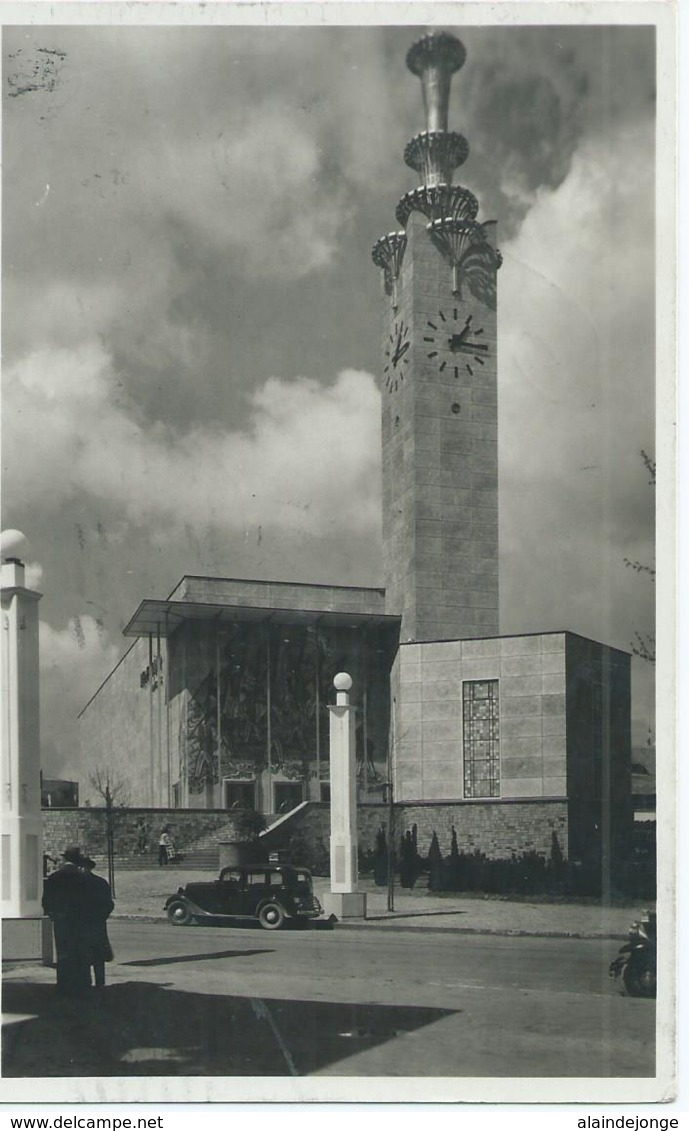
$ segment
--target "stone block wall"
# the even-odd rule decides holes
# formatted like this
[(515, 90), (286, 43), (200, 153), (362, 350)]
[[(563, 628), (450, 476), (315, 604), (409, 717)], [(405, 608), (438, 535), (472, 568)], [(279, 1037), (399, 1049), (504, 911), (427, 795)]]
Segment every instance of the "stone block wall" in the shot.
[[(550, 857), (554, 832), (563, 855), (567, 856), (568, 836), (568, 804), (560, 799), (527, 802), (487, 802), (402, 804), (394, 807), (394, 841), (397, 848), (402, 836), (416, 825), (418, 850), (422, 856), (427, 855), (433, 832), (437, 833), (441, 851), (445, 857), (450, 853), (452, 827), (456, 829), (459, 851), (469, 853), (479, 850), (491, 859), (505, 858), (531, 851)], [(313, 864), (329, 857), (330, 814), (328, 805), (312, 804), (300, 811), (284, 834), (304, 847), (304, 861)], [(358, 809), (358, 842), (360, 856), (374, 850), (377, 831), (383, 826), (388, 837), (390, 813), (387, 805), (365, 805)]]
[[(387, 610), (402, 616), (401, 639), (411, 641), (479, 637), (498, 632), (498, 552), (497, 339), (495, 300), (488, 306), (464, 285), (461, 296), (453, 294), (451, 267), (428, 234), (426, 216), (412, 211), (406, 226), (407, 241), (398, 288), (399, 306), (395, 311), (386, 301), (383, 336), (383, 556)], [(477, 344), (469, 354), (454, 342), (470, 327)], [(395, 366), (395, 346), (405, 339), (409, 348)]]
[(116, 776), (127, 783), (130, 805), (154, 805), (167, 800), (166, 731), (167, 726), (164, 687), (153, 690), (151, 680), (142, 688), (141, 677), (149, 665), (149, 640), (140, 638), (126, 653), (82, 712), (79, 719), (79, 733), (82, 761), (85, 771), (80, 786), (80, 800), (97, 806), (101, 800), (89, 783), (89, 774), (97, 768), (116, 767)]
[[(149, 848), (152, 858), (157, 856), (157, 841), (163, 825), (169, 825), (175, 845), (183, 850), (230, 821), (230, 813), (223, 811), (131, 808), (116, 811), (116, 853), (122, 856), (135, 855), (139, 841), (139, 823), (145, 820), (149, 830)], [(105, 831), (106, 825), (104, 808), (84, 808), (78, 809), (43, 809), (42, 814), (43, 820), (44, 852), (57, 857), (69, 844), (78, 844), (86, 854), (103, 855), (106, 850)]]
[[(449, 855), (453, 825), (456, 830), (460, 851), (471, 853), (477, 848), (492, 858), (503, 858), (526, 851), (536, 851), (548, 857), (555, 831), (561, 849), (567, 856), (567, 805), (558, 801), (517, 802), (420, 803), (394, 806), (394, 840), (397, 847), (401, 836), (416, 824), (419, 854), (427, 855), (433, 831), (437, 833), (443, 855)], [(149, 828), (149, 853), (153, 864), (157, 856), (157, 838), (163, 825), (168, 824), (177, 847), (184, 850), (228, 824), (232, 816), (228, 811), (143, 809), (121, 810), (117, 816), (116, 851), (119, 856), (135, 855), (138, 847), (139, 823), (144, 820)], [(326, 803), (310, 803), (266, 838), (267, 848), (273, 850), (293, 844), (302, 862), (322, 875), (329, 863), (330, 810)], [(105, 853), (105, 810), (96, 808), (43, 809), (44, 852), (57, 857), (69, 844), (78, 844), (84, 852), (101, 858)], [(360, 856), (374, 851), (377, 831), (383, 826), (388, 834), (390, 812), (387, 805), (361, 805), (358, 810), (358, 842)]]
[(395, 792), (399, 801), (462, 799), (464, 795), (463, 736), (463, 685), (465, 681), (499, 680), (500, 778), (500, 798), (565, 798), (567, 789), (565, 640), (567, 633), (555, 633), (401, 645), (399, 652), (399, 688), (397, 694)]
[(560, 800), (543, 800), (527, 802), (467, 802), (463, 804), (440, 804), (424, 803), (403, 806), (396, 815), (395, 824), (397, 838), (416, 824), (419, 851), (422, 856), (427, 854), (433, 832), (437, 833), (440, 849), (445, 857), (449, 854), (453, 826), (456, 830), (459, 852), (471, 854), (478, 849), (490, 858), (506, 858), (526, 852), (537, 852), (549, 859), (554, 832), (563, 855), (567, 856), (568, 834), (567, 802)]
[(594, 868), (602, 862), (614, 871), (617, 863), (628, 855), (633, 823), (631, 780), (631, 658), (628, 654), (571, 633), (567, 635), (567, 767), (572, 831), (571, 850), (572, 857)]

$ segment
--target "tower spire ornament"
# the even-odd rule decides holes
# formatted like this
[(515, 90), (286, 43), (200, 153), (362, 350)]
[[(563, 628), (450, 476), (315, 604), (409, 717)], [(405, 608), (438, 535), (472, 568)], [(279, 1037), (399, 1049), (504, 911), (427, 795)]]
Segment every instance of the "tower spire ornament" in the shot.
[(406, 62), (409, 69), (421, 79), (424, 105), (426, 113), (427, 131), (447, 132), (449, 99), (452, 75), (463, 66), (466, 56), (466, 50), (460, 41), (451, 35), (442, 32), (428, 34), (410, 48), (407, 55)]
[[(463, 135), (448, 130), (449, 101), (452, 77), (464, 64), (467, 51), (458, 39), (446, 32), (434, 32), (426, 35), (411, 47), (406, 56), (407, 66), (421, 81), (427, 129), (408, 141), (404, 151), (404, 162), (420, 174), (421, 185), (402, 196), (396, 210), (397, 219), (406, 231), (411, 214), (417, 210), (426, 216), (428, 233), (434, 245), (447, 261), (451, 270), (453, 295), (461, 297), (462, 284), (466, 283), (470, 291), (494, 310), (496, 299), (495, 274), (503, 259), (487, 237), (486, 224), (477, 222), (478, 200), (468, 189), (452, 183), (454, 171), (466, 161), (469, 154), (469, 144)], [(372, 250), (373, 262), (383, 269), (385, 293), (392, 296), (393, 311), (398, 309), (398, 284), (406, 244), (405, 231), (381, 237)]]
[(398, 304), (397, 284), (406, 247), (407, 239), (405, 231), (389, 233), (379, 239), (374, 246), (371, 254), (374, 263), (384, 270), (384, 285), (385, 293), (391, 296), (393, 310), (397, 310)]

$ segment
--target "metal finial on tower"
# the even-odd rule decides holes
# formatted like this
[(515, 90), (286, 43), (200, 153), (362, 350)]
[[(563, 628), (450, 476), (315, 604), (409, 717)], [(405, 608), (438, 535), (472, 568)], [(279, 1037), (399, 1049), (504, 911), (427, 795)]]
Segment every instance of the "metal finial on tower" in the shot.
[(466, 59), (466, 50), (460, 41), (448, 33), (441, 32), (426, 35), (409, 49), (406, 60), (408, 68), (421, 79), (426, 118), (426, 128), (428, 132), (447, 131), (450, 87), (453, 73), (460, 69)]
[[(411, 139), (404, 150), (405, 163), (419, 173), (421, 185), (406, 193), (399, 202), (396, 213), (399, 223), (406, 229), (412, 212), (421, 211), (428, 220), (427, 229), (434, 243), (446, 258), (452, 269), (452, 287), (454, 295), (460, 296), (462, 282), (466, 282), (473, 295), (494, 309), (496, 298), (495, 273), (503, 260), (492, 239), (492, 229), (476, 221), (478, 201), (468, 189), (453, 184), (453, 172), (466, 161), (469, 154), (469, 143), (461, 134), (447, 130), (451, 76), (462, 67), (466, 58), (466, 50), (460, 41), (447, 32), (433, 32), (424, 36), (411, 47), (406, 56), (407, 67), (420, 78), (426, 115), (426, 129)], [(398, 280), (406, 243), (406, 230), (382, 237), (373, 248), (373, 261), (384, 270), (385, 292), (392, 296), (393, 310), (398, 308)]]
[(384, 286), (386, 294), (391, 295), (393, 309), (398, 310), (398, 299), (397, 284), (407, 243), (405, 231), (389, 233), (379, 239), (372, 249), (372, 258), (374, 263), (384, 271)]

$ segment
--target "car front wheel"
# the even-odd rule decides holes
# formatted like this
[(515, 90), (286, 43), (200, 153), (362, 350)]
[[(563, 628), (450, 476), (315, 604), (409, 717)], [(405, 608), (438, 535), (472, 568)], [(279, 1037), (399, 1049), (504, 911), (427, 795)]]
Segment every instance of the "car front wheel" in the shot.
[(176, 926), (184, 926), (188, 925), (192, 922), (193, 917), (187, 905), (181, 900), (174, 900), (167, 908), (167, 915), (169, 922)]
[(269, 930), (276, 930), (281, 928), (285, 921), (285, 914), (283, 909), (279, 903), (275, 902), (270, 902), (262, 906), (258, 913), (258, 920), (262, 928)]

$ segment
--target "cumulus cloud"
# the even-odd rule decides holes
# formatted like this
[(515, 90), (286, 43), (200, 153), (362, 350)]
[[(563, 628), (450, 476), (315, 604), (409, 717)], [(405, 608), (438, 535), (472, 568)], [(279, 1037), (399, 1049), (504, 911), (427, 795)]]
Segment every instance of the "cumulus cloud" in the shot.
[[(335, 525), (348, 527), (356, 536), (379, 529), (379, 394), (369, 373), (345, 370), (329, 385), (301, 378), (290, 382), (271, 377), (252, 394), (250, 425), (243, 431), (210, 430), (194, 426), (176, 433), (159, 423), (144, 428), (118, 400), (117, 379), (110, 360), (99, 343), (92, 342), (71, 350), (40, 351), (10, 367), (7, 374), (6, 415), (6, 456), (17, 503), (60, 504), (81, 494), (115, 505), (133, 522), (163, 531), (191, 524), (199, 530), (210, 524), (238, 529), (260, 522), (264, 527), (323, 534)], [(40, 434), (40, 445), (31, 441)]]
[[(78, 780), (80, 772), (79, 755), (76, 743), (76, 718), (83, 706), (115, 664), (120, 650), (110, 640), (107, 632), (100, 623), (88, 613), (71, 617), (66, 627), (56, 628), (42, 620), (39, 624), (39, 645), (42, 731), (42, 763), (45, 776), (65, 777)], [(73, 735), (72, 746), (64, 737)]]
[(652, 124), (655, 108), (654, 29), (640, 26), (554, 27), (511, 28), (508, 34), (496, 35), (494, 29), (459, 31), (469, 50), (468, 62), (456, 81), (456, 115), (469, 134), (471, 156), (466, 175), (475, 177), (487, 214), (499, 217), (503, 236), (515, 236), (542, 189), (556, 189), (565, 181), (582, 145), (593, 139), (615, 146), (619, 132), (642, 119)]
[(42, 583), (44, 575), (44, 571), (42, 565), (37, 562), (26, 562), (25, 576), (27, 588), (37, 590), (39, 589)]
[[(359, 583), (379, 576), (379, 398), (374, 381), (379, 315), (369, 245), (394, 223), (394, 204), (418, 178), (401, 162), (405, 142), (424, 125), (419, 83), (404, 67), (404, 53), (416, 34), (412, 28), (155, 28), (75, 27), (6, 29), (6, 75), (33, 76), (38, 47), (65, 50), (50, 91), (37, 86), (5, 104), (3, 123), (3, 206), (4, 488), (18, 526), (41, 535), (34, 551), (47, 566), (43, 614), (55, 625), (44, 682), (54, 720), (47, 741), (72, 744), (62, 701), (72, 703), (72, 664), (83, 682), (75, 709), (93, 692), (115, 637), (142, 595), (158, 595), (186, 570)], [(653, 302), (653, 31), (647, 28), (456, 28), (470, 55), (453, 84), (450, 124), (468, 135), (472, 153), (459, 178), (479, 195), (482, 216), (497, 216), (505, 264), (500, 275), (501, 516), (503, 631), (566, 626), (627, 647), (635, 629), (652, 626), (651, 587), (621, 563), (652, 556), (652, 497), (637, 450), (652, 450)], [(80, 615), (83, 608), (102, 610), (104, 625)]]
[[(647, 332), (654, 299), (653, 167), (639, 167), (633, 181), (626, 175), (637, 153), (650, 147), (646, 124), (622, 128), (613, 146), (594, 138), (579, 148), (567, 177), (556, 190), (542, 189), (517, 238), (505, 246), (506, 260), (500, 281), (501, 327), (501, 465), (505, 606), (521, 628), (536, 614), (556, 627), (573, 627), (593, 635), (604, 633), (622, 648), (630, 645), (630, 611), (620, 599), (620, 591), (632, 593), (634, 583), (622, 564), (625, 556), (653, 558), (652, 490), (644, 514), (640, 490), (643, 473), (639, 450), (653, 445), (654, 340)], [(643, 622), (652, 617), (652, 592), (644, 603), (633, 606)], [(561, 582), (555, 589), (546, 582), (556, 570)], [(524, 553), (526, 530), (530, 551)], [(566, 615), (568, 625), (555, 625)]]

